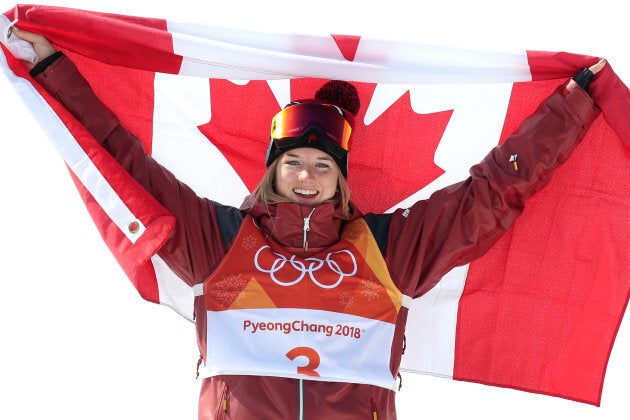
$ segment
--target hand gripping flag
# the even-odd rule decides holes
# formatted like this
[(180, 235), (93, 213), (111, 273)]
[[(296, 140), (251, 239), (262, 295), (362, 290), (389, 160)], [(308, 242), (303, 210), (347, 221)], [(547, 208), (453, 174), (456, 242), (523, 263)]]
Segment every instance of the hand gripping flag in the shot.
[[(263, 174), (270, 118), (291, 99), (310, 96), (324, 79), (343, 79), (355, 82), (364, 104), (359, 114), (349, 172), (354, 203), (364, 212), (387, 212), (427, 197), (431, 192), (467, 177), (467, 170), (510, 134), (554, 88), (599, 58), (573, 54), (532, 51), (510, 52), (473, 51), (354, 36), (265, 33), (45, 6), (17, 6), (4, 14), (10, 22), (18, 18), (23, 29), (42, 33), (77, 64), (100, 98), (118, 115), (124, 126), (141, 139), (147, 152), (201, 195), (237, 207)], [(485, 256), (448, 274), (434, 289), (413, 302), (407, 329), (407, 348), (402, 369), (556, 396), (599, 405), (607, 361), (628, 300), (630, 284), (630, 222), (628, 218), (630, 174), (630, 92), (608, 65), (591, 85), (590, 93), (603, 111), (569, 161), (561, 167), (550, 184), (532, 199), (518, 222)], [(106, 244), (144, 299), (171, 307), (191, 320), (193, 289), (176, 276), (156, 255), (172, 228), (174, 219), (158, 202), (129, 177), (65, 109), (31, 79), (22, 63), (4, 47), (0, 65), (65, 160), (81, 195)]]

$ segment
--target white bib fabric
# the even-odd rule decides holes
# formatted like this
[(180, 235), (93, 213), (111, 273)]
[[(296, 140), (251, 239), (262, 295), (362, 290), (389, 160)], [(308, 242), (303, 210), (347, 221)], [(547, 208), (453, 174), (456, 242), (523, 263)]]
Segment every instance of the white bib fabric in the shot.
[(318, 310), (281, 308), (276, 309), (255, 309), (208, 312), (208, 334), (207, 359), (210, 363), (201, 371), (204, 376), (227, 374), (246, 375), (277, 376), (315, 380), (367, 383), (394, 390), (395, 383), (389, 368), (390, 352), (394, 331), (394, 324), (355, 316)]

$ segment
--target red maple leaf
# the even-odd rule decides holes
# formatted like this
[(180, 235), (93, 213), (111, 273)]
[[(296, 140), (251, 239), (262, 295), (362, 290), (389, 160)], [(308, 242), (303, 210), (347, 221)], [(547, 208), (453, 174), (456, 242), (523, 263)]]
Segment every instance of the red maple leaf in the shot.
[(352, 192), (353, 202), (364, 211), (383, 212), (420, 190), (445, 172), (434, 163), (435, 152), (453, 111), (445, 111), (428, 114), (417, 114), (411, 108), (409, 91), (405, 93), (382, 114), (368, 126), (362, 123), (376, 85), (356, 84), (362, 103), (353, 135), (352, 151), (349, 156), (349, 174), (348, 179)]
[(273, 95), (266, 81), (251, 81), (245, 85), (241, 86), (226, 80), (210, 79), (211, 103), (211, 117), (209, 122), (197, 128), (217, 147), (239, 175), (250, 192), (254, 189), (261, 179), (265, 171), (265, 160), (266, 152), (269, 142), (270, 124), (273, 116), (281, 109)]
[[(363, 123), (364, 117), (376, 85), (367, 83), (352, 83), (357, 87), (362, 104), (356, 119), (351, 152), (349, 158), (349, 173), (348, 180), (352, 193), (352, 201), (364, 212), (383, 212), (421, 189), (442, 174), (443, 170), (434, 164), (434, 154), (448, 122), (452, 111), (445, 111), (429, 114), (417, 114), (411, 109), (409, 93), (404, 94), (368, 127)], [(252, 81), (242, 86), (223, 80), (211, 80), (211, 118), (208, 123), (199, 127), (200, 131), (218, 148), (236, 171), (251, 192), (257, 185), (265, 171), (265, 155), (269, 142), (270, 119), (281, 109), (266, 81)], [(302, 78), (291, 81), (291, 100), (309, 98), (326, 80)]]

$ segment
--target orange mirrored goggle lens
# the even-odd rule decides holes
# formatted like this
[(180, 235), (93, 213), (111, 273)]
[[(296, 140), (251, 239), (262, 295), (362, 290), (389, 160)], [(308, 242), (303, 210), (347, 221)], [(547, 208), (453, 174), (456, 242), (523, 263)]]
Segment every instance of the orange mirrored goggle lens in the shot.
[(289, 147), (295, 144), (295, 140), (300, 138), (313, 128), (319, 129), (326, 136), (328, 140), (347, 151), (350, 151), (350, 139), (352, 131), (352, 127), (345, 118), (341, 109), (336, 106), (325, 104), (304, 102), (300, 102), (286, 107), (275, 116), (272, 121), (271, 132), (271, 136), (277, 148)]

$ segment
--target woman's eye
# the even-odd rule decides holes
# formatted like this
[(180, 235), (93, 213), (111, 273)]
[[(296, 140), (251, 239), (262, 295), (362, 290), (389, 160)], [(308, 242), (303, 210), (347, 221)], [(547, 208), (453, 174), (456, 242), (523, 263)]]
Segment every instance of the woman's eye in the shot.
[(329, 164), (325, 163), (318, 163), (317, 162), (316, 167), (321, 168), (329, 168), (330, 166)]
[(291, 160), (283, 162), (288, 165), (299, 165), (299, 161), (295, 160)]

